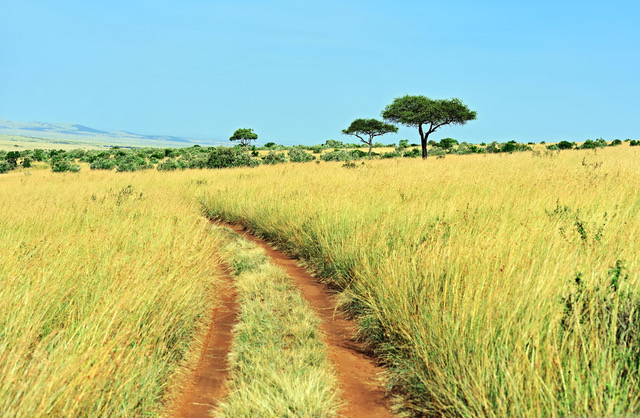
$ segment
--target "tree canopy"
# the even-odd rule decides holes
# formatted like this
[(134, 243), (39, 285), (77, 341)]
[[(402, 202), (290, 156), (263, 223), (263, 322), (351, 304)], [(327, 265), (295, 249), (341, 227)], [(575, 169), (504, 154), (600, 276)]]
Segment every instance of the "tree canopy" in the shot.
[(355, 119), (347, 129), (343, 129), (341, 133), (355, 136), (358, 138), (364, 143), (369, 145), (369, 158), (371, 155), (373, 144), (373, 137), (380, 136), (389, 133), (399, 131), (396, 126), (374, 119)]
[(476, 112), (472, 111), (457, 98), (447, 99), (431, 99), (421, 95), (417, 96), (405, 95), (407, 96), (397, 98), (382, 111), (382, 117), (386, 120), (396, 124), (401, 124), (411, 127), (418, 127), (419, 133), (421, 138), (422, 154), (422, 158), (427, 158), (427, 143), (429, 135), (442, 126), (447, 125), (464, 125), (467, 121), (476, 119)]
[(236, 130), (232, 136), (230, 137), (230, 141), (239, 141), (241, 145), (246, 146), (252, 141), (258, 139), (258, 135), (252, 129), (248, 128), (241, 128)]

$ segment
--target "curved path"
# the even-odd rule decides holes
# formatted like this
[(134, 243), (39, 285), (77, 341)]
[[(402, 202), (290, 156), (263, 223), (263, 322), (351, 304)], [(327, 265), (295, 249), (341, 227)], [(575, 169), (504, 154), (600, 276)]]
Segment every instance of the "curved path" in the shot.
[[(379, 379), (379, 374), (385, 370), (365, 353), (364, 345), (357, 341), (355, 324), (344, 315), (336, 310), (331, 292), (283, 252), (274, 249), (270, 244), (246, 231), (242, 226), (220, 222), (213, 222), (219, 225), (228, 227), (248, 240), (263, 248), (274, 264), (282, 268), (293, 281), (319, 317), (329, 351), (329, 356), (336, 369), (343, 397), (346, 403), (339, 412), (340, 416), (355, 417), (391, 417), (390, 400)], [(233, 339), (232, 329), (237, 317), (238, 311), (236, 300), (236, 292), (233, 286), (234, 279), (228, 270), (224, 272), (220, 296), (221, 303), (212, 313), (212, 319), (197, 367), (188, 381), (188, 385), (176, 401), (170, 416), (177, 417), (206, 417), (217, 404), (226, 394), (225, 380), (228, 376), (228, 356)]]
[(357, 341), (355, 324), (343, 314), (336, 310), (331, 292), (294, 261), (284, 253), (275, 249), (266, 241), (257, 237), (245, 230), (242, 226), (220, 222), (215, 222), (220, 225), (228, 227), (248, 240), (263, 248), (274, 264), (282, 268), (293, 281), (322, 321), (321, 327), (325, 333), (330, 357), (336, 369), (343, 396), (347, 403), (339, 412), (341, 416), (358, 417), (391, 417), (390, 400), (379, 379), (380, 373), (384, 371), (371, 357), (365, 354), (364, 345)]

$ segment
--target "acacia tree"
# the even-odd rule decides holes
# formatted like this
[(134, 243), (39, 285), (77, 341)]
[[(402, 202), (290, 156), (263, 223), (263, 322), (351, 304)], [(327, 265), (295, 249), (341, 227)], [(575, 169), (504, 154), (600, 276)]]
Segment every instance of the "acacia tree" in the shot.
[(250, 144), (250, 142), (257, 139), (258, 135), (252, 129), (248, 128), (241, 128), (236, 130), (232, 136), (230, 137), (230, 141), (239, 141), (241, 145), (245, 146)]
[(470, 110), (458, 98), (446, 99), (430, 99), (424, 96), (407, 96), (397, 98), (389, 105), (385, 109), (381, 114), (384, 119), (393, 123), (398, 123), (412, 127), (418, 127), (419, 133), (421, 138), (422, 156), (423, 160), (427, 158), (427, 144), (429, 135), (442, 126), (447, 125), (464, 125), (467, 121), (476, 119), (476, 112)]
[[(347, 129), (343, 129), (341, 133), (355, 136), (358, 138), (364, 143), (369, 145), (369, 157), (371, 157), (373, 142), (374, 137), (397, 131), (399, 129), (395, 126), (375, 119), (355, 119)], [(369, 137), (365, 139), (366, 135)]]

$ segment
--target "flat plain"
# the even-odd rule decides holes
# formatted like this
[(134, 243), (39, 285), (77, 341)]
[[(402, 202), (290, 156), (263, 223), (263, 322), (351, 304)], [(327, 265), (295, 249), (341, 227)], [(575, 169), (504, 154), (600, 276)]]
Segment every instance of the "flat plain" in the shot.
[(0, 176), (0, 282), (0, 408), (21, 415), (81, 413), (87, 415), (161, 413), (173, 395), (175, 385), (194, 363), (208, 307), (215, 303), (220, 264), (226, 260), (220, 235), (212, 229), (207, 217), (240, 224), (297, 258), (337, 292), (343, 308), (359, 319), (360, 335), (388, 370), (388, 384), (395, 397), (395, 412), (402, 414), (485, 415), (605, 415), (637, 413), (640, 409), (638, 264), (640, 209), (638, 158), (640, 150), (624, 145), (602, 149), (451, 156), (445, 158), (368, 160), (350, 167), (340, 162), (302, 163), (216, 170), (114, 172), (89, 170), (85, 165), (80, 173), (52, 173), (48, 170), (17, 170)]

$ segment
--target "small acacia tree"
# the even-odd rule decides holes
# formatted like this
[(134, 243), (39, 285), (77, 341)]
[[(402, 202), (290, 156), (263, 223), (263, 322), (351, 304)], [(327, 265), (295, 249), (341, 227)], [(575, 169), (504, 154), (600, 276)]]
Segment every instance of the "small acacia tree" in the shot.
[(341, 133), (355, 136), (358, 138), (364, 143), (369, 145), (369, 150), (368, 154), (370, 158), (371, 156), (373, 144), (373, 138), (379, 136), (389, 133), (399, 131), (396, 126), (374, 119), (355, 119), (347, 129), (343, 129)]
[(385, 109), (381, 114), (384, 119), (393, 123), (398, 123), (412, 127), (418, 127), (419, 133), (421, 138), (422, 158), (427, 159), (427, 145), (429, 135), (442, 126), (447, 125), (464, 125), (467, 121), (476, 119), (476, 112), (470, 110), (458, 98), (448, 99), (430, 99), (424, 96), (407, 96), (397, 98), (389, 105)]
[(250, 144), (251, 141), (257, 140), (258, 136), (252, 129), (248, 128), (241, 128), (236, 130), (232, 136), (230, 137), (230, 141), (239, 141), (241, 145), (245, 146)]

